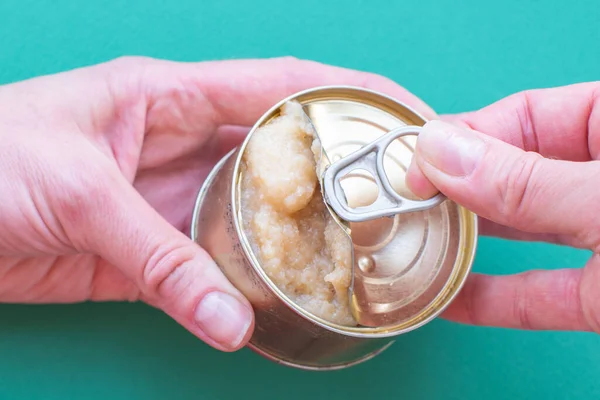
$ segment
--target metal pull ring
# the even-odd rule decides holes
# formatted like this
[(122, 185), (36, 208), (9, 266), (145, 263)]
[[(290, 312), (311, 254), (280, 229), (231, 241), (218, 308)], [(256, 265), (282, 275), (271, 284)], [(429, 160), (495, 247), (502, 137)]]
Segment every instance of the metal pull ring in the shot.
[[(327, 168), (323, 176), (323, 192), (325, 200), (340, 218), (349, 222), (362, 222), (383, 217), (389, 217), (403, 213), (423, 211), (438, 206), (447, 198), (439, 192), (436, 196), (426, 200), (412, 200), (400, 195), (394, 190), (384, 169), (384, 156), (387, 149), (394, 140), (410, 135), (418, 136), (423, 128), (416, 126), (405, 126), (393, 130), (351, 154), (332, 164)], [(341, 178), (358, 168), (368, 171), (375, 180), (379, 191), (377, 199), (369, 206), (350, 207), (340, 182)]]

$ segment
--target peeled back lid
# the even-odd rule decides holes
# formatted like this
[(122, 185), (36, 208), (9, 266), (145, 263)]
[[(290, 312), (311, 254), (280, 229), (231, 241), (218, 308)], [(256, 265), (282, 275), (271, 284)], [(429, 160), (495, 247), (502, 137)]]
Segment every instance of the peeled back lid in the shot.
[[(439, 313), (463, 283), (471, 263), (474, 250), (474, 216), (448, 199), (434, 208), (361, 222), (342, 222), (352, 238), (354, 253), (353, 283), (350, 289), (353, 313), (360, 325), (370, 327), (391, 327), (420, 325)], [(349, 96), (331, 97), (302, 102), (304, 109), (317, 132), (325, 153), (331, 162), (336, 162), (399, 127), (409, 125), (422, 125), (426, 122), (408, 108), (403, 116)], [(385, 151), (384, 168), (393, 189), (404, 197), (417, 200), (405, 185), (405, 175), (414, 151), (416, 136), (398, 138)], [(346, 175), (341, 182), (348, 203), (354, 207), (371, 203), (377, 197), (378, 189), (372, 174), (363, 170), (355, 170)]]

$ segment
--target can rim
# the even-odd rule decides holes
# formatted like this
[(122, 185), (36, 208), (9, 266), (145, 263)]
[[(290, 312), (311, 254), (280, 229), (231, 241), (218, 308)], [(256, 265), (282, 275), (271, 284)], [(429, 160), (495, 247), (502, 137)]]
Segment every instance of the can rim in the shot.
[(249, 342), (247, 346), (250, 350), (267, 359), (278, 364), (288, 367), (308, 371), (336, 371), (345, 369), (368, 361), (372, 359), (390, 348), (395, 342), (393, 339), (383, 346), (363, 356), (348, 362), (339, 363), (320, 366), (298, 363), (287, 359), (283, 359)]
[[(240, 189), (240, 168), (244, 152), (254, 132), (259, 128), (269, 119), (273, 118), (273, 114), (282, 107), (285, 103), (311, 93), (330, 90), (347, 90), (368, 93), (394, 103), (400, 106), (424, 121), (429, 121), (423, 115), (408, 105), (385, 94), (367, 88), (345, 85), (328, 85), (310, 88), (294, 93), (279, 101), (263, 114), (252, 127), (241, 145), (234, 163), (232, 179), (231, 203), (233, 215), (233, 222), (243, 250), (253, 269), (279, 300), (295, 313), (325, 329), (346, 336), (362, 338), (386, 338), (395, 336), (415, 330), (430, 322), (444, 312), (460, 292), (472, 268), (478, 240), (478, 219), (476, 215), (457, 204), (461, 222), (471, 223), (472, 229), (468, 233), (465, 229), (461, 229), (461, 237), (459, 243), (470, 242), (470, 251), (466, 253), (460, 253), (460, 258), (469, 258), (460, 270), (462, 277), (458, 277), (451, 288), (446, 287), (434, 299), (430, 304), (442, 300), (444, 303), (426, 317), (407, 327), (388, 327), (376, 328), (355, 326), (351, 327), (332, 323), (309, 312), (298, 305), (277, 287), (261, 266), (256, 256), (241, 225), (241, 211), (237, 200)], [(447, 290), (453, 290), (451, 294), (447, 295)], [(454, 268), (453, 273), (454, 275), (459, 268)], [(467, 233), (470, 237), (466, 238)]]

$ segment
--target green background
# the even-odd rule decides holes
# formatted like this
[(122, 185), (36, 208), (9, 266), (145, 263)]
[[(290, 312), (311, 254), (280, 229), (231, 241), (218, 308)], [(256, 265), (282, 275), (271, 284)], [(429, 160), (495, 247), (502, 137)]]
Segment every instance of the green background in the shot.
[[(482, 0), (359, 1), (303, 0), (297, 4), (280, 0), (166, 1), (0, 0), (0, 84), (103, 61), (121, 55), (144, 55), (185, 61), (230, 58), (290, 55), (380, 73), (396, 80), (442, 113), (473, 110), (521, 89), (552, 86), (598, 79), (600, 60), (599, 0), (555, 1), (509, 0), (493, 2)], [(0, 399), (197, 399), (278, 398), (503, 399), (541, 398), (546, 399), (600, 399), (600, 337), (588, 333), (525, 332), (471, 327), (438, 321), (400, 338), (393, 348), (370, 362), (341, 372), (319, 373), (292, 370), (267, 361), (247, 350), (229, 355), (210, 349), (160, 312), (140, 304), (85, 304), (68, 306), (0, 306)], [(522, 244), (484, 238), (481, 242), (474, 269), (481, 272), (510, 273), (532, 268), (582, 267), (589, 253), (541, 244)]]

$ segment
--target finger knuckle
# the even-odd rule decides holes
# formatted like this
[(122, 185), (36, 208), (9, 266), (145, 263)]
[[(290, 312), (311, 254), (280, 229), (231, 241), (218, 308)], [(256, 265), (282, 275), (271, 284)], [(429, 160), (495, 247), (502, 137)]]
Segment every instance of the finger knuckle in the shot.
[(531, 271), (519, 275), (521, 282), (516, 285), (516, 292), (514, 296), (513, 305), (514, 320), (517, 321), (517, 325), (520, 329), (531, 330), (533, 326), (531, 319), (531, 315), (530, 294), (527, 288), (531, 286), (529, 284), (532, 277), (533, 276)]
[(392, 85), (397, 85), (394, 81), (381, 75), (369, 72), (360, 72), (363, 78), (361, 86), (367, 89), (376, 90), (383, 87), (388, 87)]
[[(558, 297), (564, 300), (564, 306), (566, 310), (575, 310), (571, 313), (573, 318), (576, 322), (576, 326), (583, 327), (587, 325), (595, 325), (593, 324), (588, 324), (586, 320), (582, 298), (582, 294), (581, 290), (582, 286), (582, 274), (576, 269), (565, 269), (556, 273), (559, 291)], [(600, 332), (600, 323), (596, 327)]]
[(142, 286), (147, 295), (164, 299), (173, 297), (173, 293), (180, 293), (185, 291), (191, 284), (189, 270), (194, 260), (195, 252), (190, 246), (184, 246), (166, 243), (155, 249), (151, 250), (151, 255), (142, 269)]
[(306, 69), (308, 65), (315, 62), (307, 60), (301, 59), (297, 57), (293, 56), (284, 56), (282, 57), (278, 57), (272, 60), (273, 63), (283, 71), (293, 75), (299, 71), (302, 71)]
[(142, 65), (146, 65), (157, 61), (153, 58), (145, 56), (127, 56), (121, 56), (111, 60), (106, 64), (112, 67), (118, 69), (134, 67), (138, 67)]
[(519, 123), (521, 135), (522, 145), (524, 150), (535, 152), (539, 152), (539, 143), (536, 130), (534, 114), (530, 99), (533, 95), (533, 91), (522, 91), (517, 96), (517, 102), (518, 106), (516, 108), (517, 119)]
[(279, 59), (281, 62), (288, 63), (293, 65), (300, 64), (301, 64), (306, 61), (294, 56), (289, 55), (287, 56), (279, 57)]
[(526, 156), (521, 157), (508, 168), (503, 169), (506, 171), (499, 181), (498, 188), (500, 203), (500, 209), (501, 215), (504, 219), (503, 224), (517, 228), (523, 227), (527, 222), (528, 213), (531, 211), (531, 207), (537, 189), (535, 186), (536, 182), (535, 175), (543, 159), (540, 155), (533, 153), (526, 153)]
[(575, 291), (577, 296), (576, 299), (579, 303), (584, 324), (589, 330), (600, 334), (600, 296), (597, 295), (597, 284), (600, 280), (600, 253), (595, 253), (591, 258), (585, 268)]

